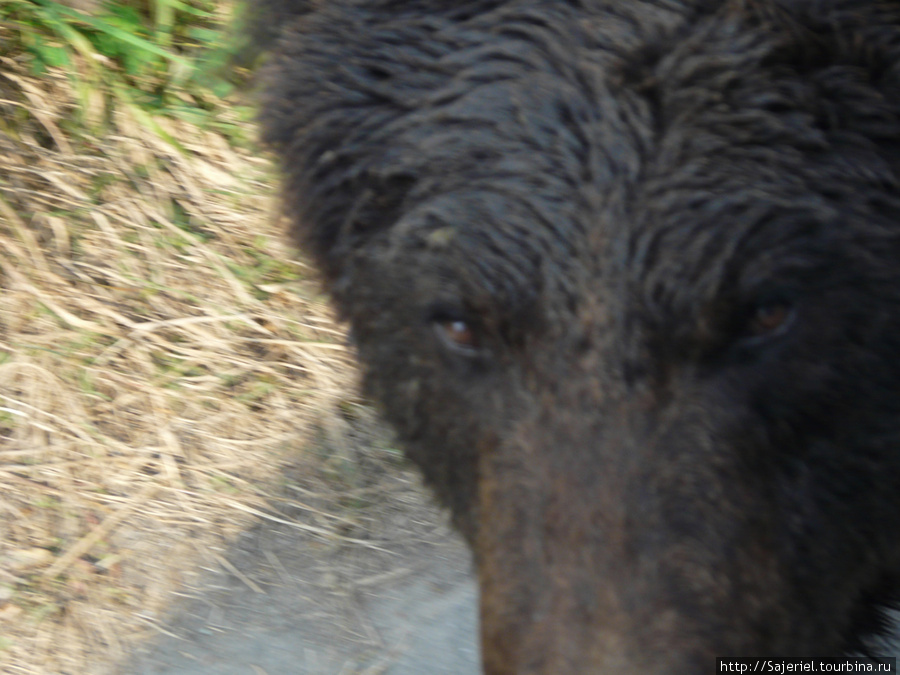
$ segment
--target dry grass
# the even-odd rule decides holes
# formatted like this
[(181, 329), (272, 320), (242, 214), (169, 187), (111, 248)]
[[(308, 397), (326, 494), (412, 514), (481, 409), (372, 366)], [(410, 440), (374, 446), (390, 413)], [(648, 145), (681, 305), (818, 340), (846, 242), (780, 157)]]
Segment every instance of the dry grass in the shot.
[[(76, 98), (62, 73), (34, 81), (15, 60), (0, 59), (0, 398), (0, 671), (7, 673), (101, 673), (154, 630), (175, 589), (188, 582), (199, 561), (216, 561), (222, 544), (267, 508), (265, 490), (296, 457), (311, 429), (339, 427), (342, 419), (333, 412), (352, 388), (352, 375), (340, 332), (276, 233), (267, 163), (234, 151), (220, 136), (183, 123), (169, 122), (166, 129), (187, 151), (173, 149), (122, 110), (113, 121), (118, 133), (98, 139), (66, 131)], [(320, 536), (333, 536), (325, 525)]]

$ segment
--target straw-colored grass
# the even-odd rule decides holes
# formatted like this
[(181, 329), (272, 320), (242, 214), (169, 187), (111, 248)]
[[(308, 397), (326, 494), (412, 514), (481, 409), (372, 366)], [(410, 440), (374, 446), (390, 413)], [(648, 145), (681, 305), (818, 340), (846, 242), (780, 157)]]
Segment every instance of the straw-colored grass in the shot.
[(182, 147), (176, 150), (122, 108), (115, 113), (115, 133), (101, 138), (68, 131), (77, 98), (63, 72), (35, 79), (14, 59), (0, 58), (0, 629), (0, 673), (99, 673), (154, 631), (175, 590), (189, 580), (199, 560), (215, 561), (222, 544), (267, 508), (262, 486), (276, 481), (284, 465), (295, 462), (311, 429), (340, 427), (341, 418), (333, 413), (352, 389), (352, 373), (340, 331), (280, 237), (267, 162), (233, 150), (221, 136), (181, 122), (157, 120)]

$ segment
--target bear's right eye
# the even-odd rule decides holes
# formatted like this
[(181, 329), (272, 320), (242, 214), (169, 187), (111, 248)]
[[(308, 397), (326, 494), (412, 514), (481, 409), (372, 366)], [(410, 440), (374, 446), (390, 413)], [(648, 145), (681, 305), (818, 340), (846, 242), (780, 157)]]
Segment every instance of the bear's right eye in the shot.
[(466, 356), (475, 355), (481, 347), (477, 332), (470, 322), (459, 319), (436, 319), (433, 323), (435, 329), (444, 344), (453, 351)]
[(758, 302), (749, 309), (742, 326), (739, 343), (745, 347), (756, 347), (782, 336), (791, 330), (797, 315), (796, 307), (790, 300), (779, 298)]

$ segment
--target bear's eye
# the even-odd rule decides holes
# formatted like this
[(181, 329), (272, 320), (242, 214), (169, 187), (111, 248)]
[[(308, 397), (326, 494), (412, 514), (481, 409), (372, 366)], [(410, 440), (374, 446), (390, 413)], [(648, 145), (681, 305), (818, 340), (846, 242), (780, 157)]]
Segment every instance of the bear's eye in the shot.
[(480, 345), (476, 331), (469, 322), (459, 319), (439, 319), (434, 321), (435, 330), (446, 346), (460, 354), (473, 355), (478, 351)]
[(787, 301), (779, 300), (759, 304), (753, 309), (746, 327), (746, 337), (753, 339), (762, 339), (779, 335), (786, 331), (792, 322), (795, 315), (794, 307)]

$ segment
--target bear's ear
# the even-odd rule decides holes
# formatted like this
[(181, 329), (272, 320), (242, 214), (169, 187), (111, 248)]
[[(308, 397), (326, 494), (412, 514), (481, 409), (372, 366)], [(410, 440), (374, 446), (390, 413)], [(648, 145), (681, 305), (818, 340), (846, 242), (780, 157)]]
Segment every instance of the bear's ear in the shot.
[[(353, 4), (336, 3), (336, 10), (326, 2), (320, 10), (301, 16), (284, 29), (268, 63), (262, 70), (261, 126), (264, 140), (280, 157), (284, 178), (284, 204), (291, 218), (293, 238), (312, 254), (328, 279), (337, 277), (348, 254), (378, 231), (393, 224), (401, 214), (404, 202), (415, 181), (414, 161), (399, 156), (406, 115), (422, 107), (422, 99), (447, 75), (434, 67), (435, 50), (423, 42), (432, 38), (394, 19), (390, 13), (375, 13)], [(410, 29), (411, 35), (397, 34)]]
[(246, 0), (237, 4), (235, 17), (230, 27), (229, 37), (235, 48), (231, 56), (233, 66), (252, 69), (257, 63), (261, 55), (271, 50), (285, 26), (293, 24), (298, 18), (314, 11), (322, 0)]

